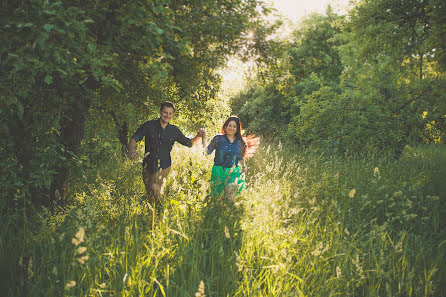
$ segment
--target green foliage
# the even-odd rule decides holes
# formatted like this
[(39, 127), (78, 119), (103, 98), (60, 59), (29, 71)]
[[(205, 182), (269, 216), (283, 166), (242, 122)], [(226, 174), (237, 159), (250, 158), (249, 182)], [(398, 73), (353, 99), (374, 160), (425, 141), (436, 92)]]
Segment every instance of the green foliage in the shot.
[[(284, 141), (289, 141), (314, 148), (330, 149), (342, 154), (361, 154), (375, 151), (394, 154), (397, 158), (408, 144), (444, 142), (446, 106), (445, 102), (446, 76), (441, 64), (441, 47), (431, 39), (438, 34), (441, 5), (434, 1), (430, 2), (381, 0), (377, 1), (360, 1), (351, 10), (348, 17), (336, 16), (329, 7), (325, 15), (314, 14), (307, 18), (292, 34), (292, 40), (286, 48), (288, 53), (282, 57), (288, 61), (281, 64), (289, 66), (280, 79), (274, 80), (285, 82), (285, 86), (274, 83), (249, 88), (232, 99), (232, 109), (246, 117), (247, 128), (268, 137), (273, 135)], [(269, 121), (269, 128), (264, 128)], [(272, 93), (281, 95), (268, 95)]]
[(231, 98), (231, 108), (240, 118), (243, 124), (247, 123), (248, 125), (244, 126), (250, 133), (259, 134), (269, 138), (280, 136), (278, 133), (287, 122), (288, 110), (283, 107), (284, 95), (276, 89), (272, 87), (260, 88), (254, 84), (251, 88)]
[(289, 49), (291, 69), (289, 70), (297, 82), (305, 79), (313, 73), (317, 74), (322, 80), (329, 81), (338, 82), (343, 68), (340, 55), (337, 48), (340, 44), (340, 40), (336, 36), (342, 31), (343, 18), (333, 13), (329, 6), (325, 15), (315, 14), (305, 19), (300, 25), (298, 29), (293, 32), (293, 41)]
[[(1, 158), (9, 161), (1, 166), (0, 172), (7, 174), (11, 162), (17, 162), (17, 168), (9, 176), (14, 178), (2, 184), (2, 206), (17, 207), (10, 200), (18, 191), (29, 197), (37, 204), (49, 204), (50, 200), (64, 197), (64, 185), (69, 172), (77, 167), (73, 160), (84, 137), (85, 125), (91, 115), (96, 117), (86, 125), (92, 128), (86, 134), (93, 135), (105, 126), (91, 127), (92, 123), (101, 124), (100, 118), (107, 120), (105, 125), (111, 123), (122, 146), (126, 145), (130, 130), (136, 127), (149, 111), (158, 110), (159, 103), (168, 99), (182, 104), (184, 113), (202, 119), (209, 114), (204, 112), (207, 101), (215, 98), (219, 88), (220, 79), (216, 72), (231, 54), (253, 47), (254, 43), (246, 45), (243, 37), (246, 31), (261, 25), (263, 15), (269, 13), (262, 2), (255, 0), (247, 0), (232, 2), (214, 0), (204, 1), (99, 1), (3, 1), (0, 8), (0, 32), (3, 38), (0, 50), (1, 67), (0, 76), (1, 103), (0, 108)], [(257, 41), (265, 41), (265, 35)]]

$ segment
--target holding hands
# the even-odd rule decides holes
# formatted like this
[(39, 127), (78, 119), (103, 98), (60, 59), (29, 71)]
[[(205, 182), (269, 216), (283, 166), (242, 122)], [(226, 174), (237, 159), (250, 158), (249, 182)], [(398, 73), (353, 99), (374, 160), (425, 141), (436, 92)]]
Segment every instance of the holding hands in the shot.
[(199, 135), (202, 139), (202, 144), (203, 148), (206, 148), (206, 130), (204, 128), (200, 128), (197, 133), (197, 135)]
[(204, 128), (200, 128), (197, 133), (197, 135), (203, 138), (207, 137), (206, 136), (206, 132)]

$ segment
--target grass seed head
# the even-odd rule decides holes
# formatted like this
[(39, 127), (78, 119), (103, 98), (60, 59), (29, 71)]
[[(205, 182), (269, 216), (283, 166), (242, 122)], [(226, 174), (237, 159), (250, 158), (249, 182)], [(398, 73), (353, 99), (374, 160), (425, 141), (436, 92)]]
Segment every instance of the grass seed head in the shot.
[(354, 197), (356, 193), (356, 189), (351, 189), (348, 195), (350, 198), (354, 198)]
[(203, 281), (204, 280), (201, 280), (199, 286), (198, 285), (198, 290), (195, 294), (195, 297), (204, 297), (206, 296), (204, 291), (205, 287), (205, 285)]
[(72, 280), (68, 282), (67, 282), (65, 286), (65, 289), (68, 290), (76, 286), (76, 281)]

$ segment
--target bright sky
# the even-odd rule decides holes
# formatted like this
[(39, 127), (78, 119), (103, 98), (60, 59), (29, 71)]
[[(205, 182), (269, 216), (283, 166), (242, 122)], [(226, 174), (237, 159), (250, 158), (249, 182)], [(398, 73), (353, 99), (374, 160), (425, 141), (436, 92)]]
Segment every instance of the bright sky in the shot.
[[(281, 15), (290, 20), (292, 24), (287, 23), (291, 27), (296, 27), (302, 18), (312, 13), (324, 13), (329, 4), (337, 14), (345, 14), (350, 0), (263, 0), (267, 3), (271, 4), (277, 11)], [(245, 82), (243, 75), (245, 71), (250, 67), (237, 61), (229, 61), (227, 68), (221, 71), (224, 80), (222, 86), (224, 93), (230, 95), (230, 94), (242, 89)]]
[(280, 14), (286, 17), (295, 23), (298, 23), (301, 18), (311, 13), (315, 12), (320, 13), (324, 13), (328, 5), (331, 5), (335, 12), (340, 13), (345, 13), (347, 7), (349, 3), (349, 0), (265, 0), (266, 3), (271, 3), (273, 7), (277, 9)]

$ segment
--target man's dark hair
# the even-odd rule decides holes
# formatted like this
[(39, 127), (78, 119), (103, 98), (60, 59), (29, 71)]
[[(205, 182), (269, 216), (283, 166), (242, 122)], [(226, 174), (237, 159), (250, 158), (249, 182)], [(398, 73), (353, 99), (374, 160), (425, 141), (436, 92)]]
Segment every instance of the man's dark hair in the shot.
[(164, 107), (173, 108), (174, 112), (175, 111), (175, 107), (174, 106), (171, 102), (167, 101), (165, 102), (163, 102), (160, 107), (160, 111), (162, 111)]

